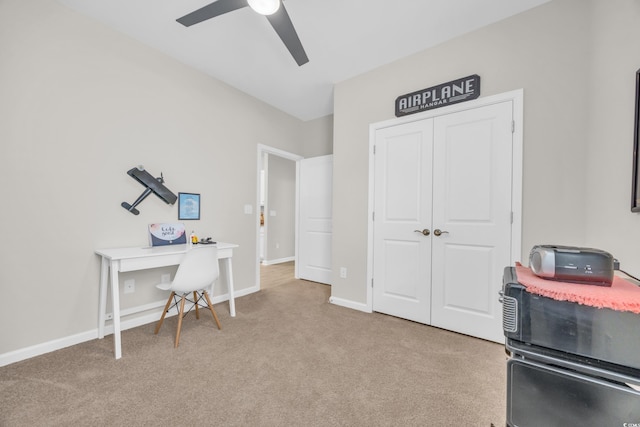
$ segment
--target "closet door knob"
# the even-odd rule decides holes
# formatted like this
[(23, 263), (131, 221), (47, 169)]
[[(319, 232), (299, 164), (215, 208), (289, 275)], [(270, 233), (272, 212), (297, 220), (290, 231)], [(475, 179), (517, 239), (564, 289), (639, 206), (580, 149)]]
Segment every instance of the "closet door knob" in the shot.
[(448, 231), (444, 231), (439, 229), (435, 229), (434, 231), (434, 235), (439, 236), (441, 236), (442, 234), (446, 234), (450, 233)]
[(424, 236), (428, 236), (430, 234), (430, 230), (428, 229), (425, 229), (421, 230), (414, 230), (414, 232), (418, 232), (423, 234)]

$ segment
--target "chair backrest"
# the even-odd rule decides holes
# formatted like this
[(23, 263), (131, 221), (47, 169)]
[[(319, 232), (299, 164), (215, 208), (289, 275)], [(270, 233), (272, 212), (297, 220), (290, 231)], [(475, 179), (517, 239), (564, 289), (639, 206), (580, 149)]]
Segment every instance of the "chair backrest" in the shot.
[(182, 261), (179, 266), (171, 286), (170, 290), (177, 292), (191, 292), (204, 289), (209, 288), (219, 276), (219, 267), (217, 255), (217, 248), (212, 245), (203, 247), (195, 247), (187, 251)]

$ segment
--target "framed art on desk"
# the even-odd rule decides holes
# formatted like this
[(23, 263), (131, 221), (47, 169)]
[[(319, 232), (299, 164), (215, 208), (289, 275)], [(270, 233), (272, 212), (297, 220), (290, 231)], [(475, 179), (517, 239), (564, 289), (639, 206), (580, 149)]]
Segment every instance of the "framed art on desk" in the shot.
[(183, 223), (155, 223), (153, 224), (149, 224), (149, 243), (151, 247), (160, 246), (186, 244), (186, 236), (185, 227)]
[(178, 220), (200, 220), (200, 194), (192, 193), (178, 193)]

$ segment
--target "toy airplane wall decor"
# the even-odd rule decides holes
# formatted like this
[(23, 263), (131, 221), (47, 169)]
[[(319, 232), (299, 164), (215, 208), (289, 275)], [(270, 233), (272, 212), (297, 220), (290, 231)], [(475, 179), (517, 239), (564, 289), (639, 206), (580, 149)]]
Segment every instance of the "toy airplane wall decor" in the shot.
[(155, 178), (145, 170), (143, 166), (141, 165), (128, 170), (126, 173), (147, 188), (144, 191), (133, 204), (122, 202), (121, 206), (135, 215), (139, 215), (139, 211), (135, 207), (144, 200), (152, 192), (167, 204), (173, 205), (177, 199), (176, 195), (163, 185), (164, 180), (161, 172), (161, 177)]

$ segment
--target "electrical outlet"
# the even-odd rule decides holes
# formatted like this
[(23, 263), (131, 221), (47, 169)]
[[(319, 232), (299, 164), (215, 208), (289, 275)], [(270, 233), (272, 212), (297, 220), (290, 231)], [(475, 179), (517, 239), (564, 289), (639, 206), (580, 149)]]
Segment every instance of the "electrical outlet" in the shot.
[(170, 283), (170, 274), (162, 274), (161, 277), (161, 283)]
[(347, 268), (345, 267), (341, 267), (340, 270), (340, 278), (347, 278)]
[(133, 279), (129, 279), (124, 281), (124, 293), (127, 294), (135, 292), (135, 280)]

